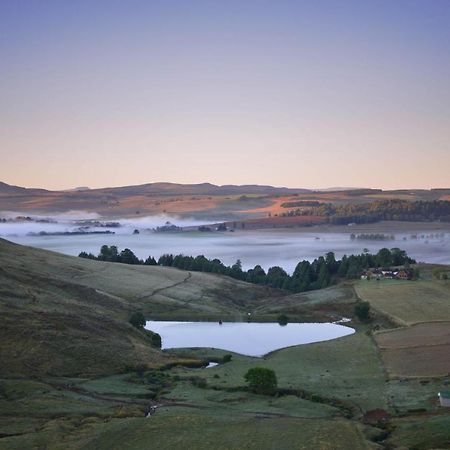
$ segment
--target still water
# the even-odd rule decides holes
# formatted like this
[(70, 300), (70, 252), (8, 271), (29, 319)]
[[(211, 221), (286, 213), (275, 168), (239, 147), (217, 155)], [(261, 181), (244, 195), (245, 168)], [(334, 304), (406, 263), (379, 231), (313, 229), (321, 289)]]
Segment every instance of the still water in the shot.
[(274, 323), (225, 322), (221, 325), (216, 322), (188, 322), (166, 321), (147, 321), (145, 328), (160, 334), (162, 339), (162, 349), (175, 348), (207, 347), (221, 349), (238, 353), (249, 356), (255, 356), (259, 357), (276, 350), (291, 346), (329, 340), (355, 333), (353, 328), (333, 323), (290, 323), (284, 326)]

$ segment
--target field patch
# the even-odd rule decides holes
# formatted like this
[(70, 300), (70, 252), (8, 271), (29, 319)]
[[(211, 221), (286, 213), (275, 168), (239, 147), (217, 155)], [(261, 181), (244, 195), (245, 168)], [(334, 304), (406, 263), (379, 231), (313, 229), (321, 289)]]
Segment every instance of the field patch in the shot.
[(401, 325), (410, 325), (421, 322), (440, 321), (450, 321), (450, 283), (445, 283), (437, 281), (428, 281), (424, 280), (416, 281), (407, 281), (384, 280), (380, 281), (360, 281), (354, 286), (359, 297), (364, 300), (369, 301), (373, 309), (385, 314), (395, 322)]
[(450, 360), (448, 356), (450, 353), (450, 322), (435, 322), (418, 324), (413, 326), (375, 334), (376, 341), (381, 351), (381, 355), (386, 368), (391, 376), (421, 376), (425, 377), (430, 376), (443, 376), (450, 373)]

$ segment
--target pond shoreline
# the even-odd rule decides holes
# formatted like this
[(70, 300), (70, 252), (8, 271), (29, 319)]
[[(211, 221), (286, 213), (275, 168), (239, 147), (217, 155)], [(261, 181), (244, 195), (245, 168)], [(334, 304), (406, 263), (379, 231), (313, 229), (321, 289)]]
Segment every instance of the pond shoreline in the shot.
[(284, 325), (275, 322), (223, 322), (219, 323), (209, 322), (157, 321), (147, 321), (145, 328), (159, 334), (162, 340), (162, 350), (181, 348), (215, 348), (248, 356), (261, 357), (283, 348), (331, 340), (355, 333), (355, 329), (332, 322), (320, 323), (291, 323)]

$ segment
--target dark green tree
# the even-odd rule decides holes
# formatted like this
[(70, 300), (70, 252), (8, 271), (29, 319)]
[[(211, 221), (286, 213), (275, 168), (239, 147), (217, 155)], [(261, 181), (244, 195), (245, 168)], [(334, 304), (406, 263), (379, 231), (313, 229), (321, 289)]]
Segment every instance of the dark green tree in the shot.
[(143, 329), (146, 323), (146, 321), (145, 317), (142, 312), (136, 312), (132, 313), (129, 319), (129, 323), (138, 329)]
[(274, 371), (270, 369), (259, 367), (255, 367), (248, 370), (244, 377), (245, 381), (248, 383), (250, 390), (258, 394), (270, 395), (274, 393), (277, 387), (277, 379), (276, 375)]
[(277, 319), (279, 325), (283, 326), (287, 325), (289, 320), (287, 315), (285, 314), (280, 314)]
[(158, 260), (158, 265), (165, 266), (172, 266), (174, 259), (173, 255), (171, 254), (162, 254)]
[(370, 303), (366, 301), (358, 301), (355, 306), (354, 308), (354, 312), (358, 319), (362, 321), (366, 321), (369, 319), (370, 315)]
[(242, 270), (242, 264), (240, 259), (239, 259), (231, 266), (230, 271), (230, 276), (237, 279), (244, 279), (244, 274)]
[(320, 266), (317, 283), (319, 288), (325, 288), (330, 285), (330, 276), (327, 265), (324, 263)]
[(256, 265), (253, 269), (249, 269), (247, 272), (247, 278), (246, 276), (247, 281), (252, 283), (259, 284), (264, 284), (266, 281), (266, 274), (264, 270), (260, 265)]
[(144, 262), (144, 265), (157, 265), (157, 263), (154, 257), (149, 256)]
[(98, 259), (103, 261), (116, 262), (118, 261), (118, 250), (116, 246), (113, 246), (103, 245), (100, 250), (100, 254), (98, 255)]
[(383, 267), (387, 267), (391, 266), (393, 262), (391, 252), (390, 250), (386, 248), (381, 248), (383, 249), (380, 249), (376, 256), (376, 261), (378, 265), (379, 266)]
[(275, 267), (270, 267), (267, 273), (266, 282), (271, 286), (277, 288), (282, 288), (284, 282), (288, 277), (288, 275), (285, 270), (278, 266), (273, 266)]
[(118, 258), (119, 262), (126, 264), (141, 264), (141, 262), (130, 249), (126, 248), (120, 252), (120, 254)]

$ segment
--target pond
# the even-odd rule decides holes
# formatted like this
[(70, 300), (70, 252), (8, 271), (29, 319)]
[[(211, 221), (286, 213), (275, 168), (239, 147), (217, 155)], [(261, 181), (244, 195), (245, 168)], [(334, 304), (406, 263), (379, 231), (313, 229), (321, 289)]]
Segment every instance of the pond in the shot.
[(190, 322), (168, 321), (147, 321), (145, 328), (160, 334), (162, 339), (162, 349), (175, 348), (207, 347), (221, 349), (246, 355), (259, 357), (276, 350), (291, 346), (329, 340), (353, 334), (355, 329), (334, 323), (290, 323), (284, 326), (274, 323), (225, 322), (221, 325), (216, 322)]

